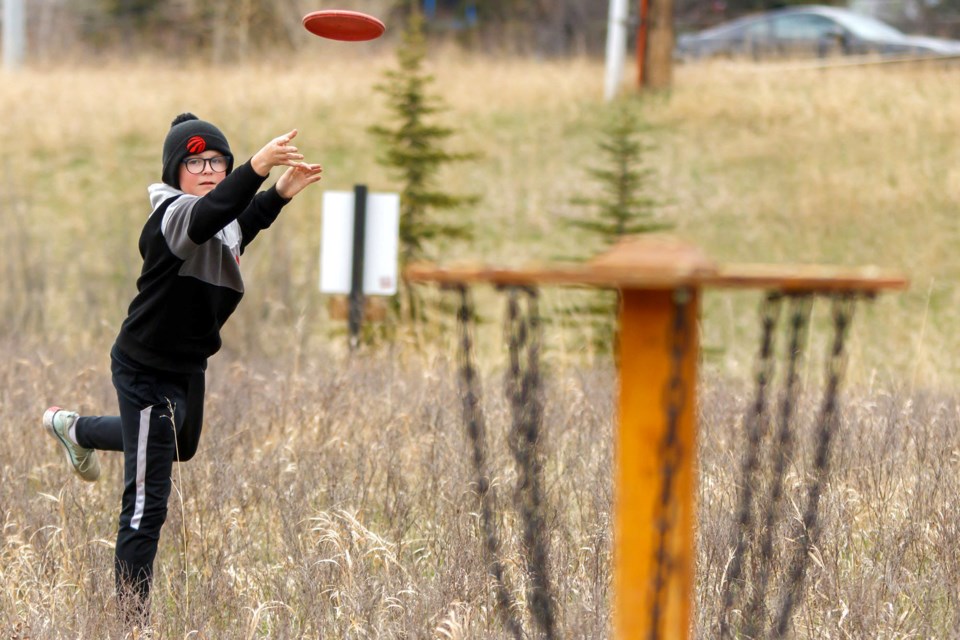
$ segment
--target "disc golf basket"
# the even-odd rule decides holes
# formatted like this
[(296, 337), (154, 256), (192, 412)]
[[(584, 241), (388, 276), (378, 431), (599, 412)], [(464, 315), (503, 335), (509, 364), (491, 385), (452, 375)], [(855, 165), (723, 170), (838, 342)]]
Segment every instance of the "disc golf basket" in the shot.
[[(469, 266), (412, 265), (404, 273), (409, 282), (432, 282), (460, 293), (460, 381), (464, 420), (473, 448), (473, 462), (481, 508), (481, 525), (499, 610), (508, 631), (517, 639), (525, 636), (504, 582), (484, 445), (485, 429), (480, 403), (478, 373), (473, 363), (471, 285), (489, 284), (508, 292), (506, 320), (510, 362), (506, 388), (513, 416), (509, 441), (519, 469), (517, 500), (523, 523), (531, 616), (545, 638), (555, 637), (543, 522), (539, 516), (541, 458), (537, 446), (543, 411), (539, 372), (540, 324), (536, 291), (540, 286), (586, 286), (620, 290), (618, 362), (619, 390), (615, 475), (613, 630), (616, 638), (683, 639), (691, 633), (695, 559), (696, 411), (699, 346), (698, 325), (702, 291), (708, 287), (748, 288), (766, 290), (761, 314), (762, 334), (757, 360), (755, 396), (744, 421), (746, 443), (736, 521), (736, 541), (724, 581), (719, 636), (783, 637), (801, 593), (809, 547), (817, 541), (819, 499), (827, 475), (831, 443), (839, 421), (838, 398), (843, 375), (844, 346), (856, 302), (884, 290), (904, 288), (907, 282), (901, 276), (873, 268), (715, 264), (696, 248), (674, 239), (650, 235), (628, 238), (587, 263), (510, 269)], [(771, 581), (772, 522), (779, 510), (793, 439), (793, 423), (799, 377), (798, 360), (806, 339), (812, 302), (817, 297), (830, 300), (833, 330), (822, 399), (816, 421), (813, 467), (797, 536), (800, 544), (777, 591), (780, 603), (771, 612), (765, 600)], [(788, 351), (783, 387), (775, 413), (768, 398), (775, 365), (774, 338), (781, 316), (787, 316)], [(772, 427), (770, 461), (773, 477), (763, 492), (753, 489), (761, 458), (761, 438), (768, 426)], [(762, 566), (748, 593), (743, 587), (744, 556), (749, 552)]]

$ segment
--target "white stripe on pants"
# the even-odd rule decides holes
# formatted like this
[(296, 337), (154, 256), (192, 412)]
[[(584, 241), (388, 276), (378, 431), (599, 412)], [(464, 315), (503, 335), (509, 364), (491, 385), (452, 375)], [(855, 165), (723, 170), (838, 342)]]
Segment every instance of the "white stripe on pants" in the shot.
[(150, 419), (153, 407), (147, 407), (141, 411), (138, 439), (137, 452), (136, 483), (136, 496), (134, 513), (130, 522), (130, 528), (138, 531), (143, 514), (145, 503), (145, 489), (147, 445), (150, 429)]

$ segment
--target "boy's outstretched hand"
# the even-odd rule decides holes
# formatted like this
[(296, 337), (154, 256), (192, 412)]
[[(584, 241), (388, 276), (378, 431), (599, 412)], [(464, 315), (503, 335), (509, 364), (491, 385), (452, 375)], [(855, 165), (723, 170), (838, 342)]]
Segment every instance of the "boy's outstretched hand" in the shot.
[(251, 160), (251, 166), (258, 175), (267, 176), (272, 168), (283, 165), (293, 167), (301, 165), (304, 157), (291, 142), (298, 132), (294, 129), (289, 132), (274, 139), (269, 142), (255, 154)]
[(319, 164), (298, 163), (286, 169), (279, 179), (276, 184), (276, 189), (279, 195), (288, 200), (292, 198), (308, 186), (321, 180), (323, 167)]

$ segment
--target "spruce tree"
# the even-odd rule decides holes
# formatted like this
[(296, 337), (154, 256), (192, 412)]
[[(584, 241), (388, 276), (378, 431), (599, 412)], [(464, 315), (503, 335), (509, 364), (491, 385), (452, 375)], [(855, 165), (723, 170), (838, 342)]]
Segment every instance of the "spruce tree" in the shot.
[[(654, 147), (643, 138), (649, 131), (640, 118), (638, 101), (624, 99), (615, 103), (603, 114), (604, 120), (597, 145), (600, 164), (586, 168), (596, 186), (596, 195), (574, 198), (572, 203), (588, 208), (594, 215), (567, 219), (567, 225), (586, 233), (589, 239), (578, 237), (578, 246), (590, 247), (598, 244), (607, 249), (625, 236), (668, 230), (672, 225), (658, 219), (655, 212), (659, 202), (649, 194), (654, 173), (645, 163), (646, 156)], [(587, 296), (582, 304), (569, 308), (568, 312), (577, 317), (591, 328), (593, 347), (600, 352), (608, 352), (616, 340), (615, 330), (619, 299), (618, 294), (608, 291), (600, 291)]]
[(655, 212), (658, 202), (648, 194), (653, 172), (645, 163), (645, 156), (653, 147), (641, 138), (648, 131), (639, 118), (636, 102), (621, 100), (613, 105), (602, 127), (598, 146), (603, 165), (587, 168), (588, 174), (593, 177), (599, 188), (597, 196), (576, 198), (572, 202), (593, 209), (596, 213), (592, 217), (568, 219), (568, 225), (588, 232), (605, 246), (610, 246), (624, 236), (646, 233), (668, 229), (670, 225), (656, 219)]
[[(434, 77), (425, 72), (426, 41), (422, 16), (415, 3), (411, 8), (397, 53), (399, 69), (386, 71), (387, 81), (375, 88), (385, 95), (394, 119), (393, 126), (374, 125), (368, 130), (379, 139), (383, 150), (377, 161), (392, 170), (401, 183), (400, 203), (400, 270), (412, 262), (438, 258), (433, 253), (439, 244), (445, 241), (470, 238), (471, 226), (463, 222), (454, 223), (442, 218), (438, 213), (476, 202), (479, 197), (472, 195), (455, 195), (442, 190), (437, 186), (439, 171), (449, 164), (474, 158), (476, 154), (448, 152), (441, 146), (454, 133), (453, 129), (434, 123), (434, 116), (445, 109), (441, 99), (428, 91)], [(406, 305), (405, 314), (409, 319), (421, 319), (420, 300), (408, 283), (401, 280), (401, 295)]]

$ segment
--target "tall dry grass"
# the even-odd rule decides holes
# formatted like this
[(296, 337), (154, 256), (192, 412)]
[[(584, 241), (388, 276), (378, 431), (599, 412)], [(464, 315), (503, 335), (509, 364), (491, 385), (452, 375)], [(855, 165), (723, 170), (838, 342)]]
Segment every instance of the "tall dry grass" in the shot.
[[(174, 472), (175, 487), (157, 561), (151, 638), (496, 637), (501, 634), (479, 535), (477, 506), (450, 361), (378, 357), (337, 363), (314, 361), (295, 375), (282, 363), (226, 359), (211, 378), (203, 451), (196, 464), (180, 465)], [(122, 475), (122, 456), (102, 455), (103, 481), (83, 485), (65, 471), (64, 460), (35, 425), (35, 397), (70, 396), (82, 412), (96, 411), (109, 404), (111, 391), (106, 378), (84, 371), (81, 360), (52, 361), (39, 356), (15, 360), (4, 374), (4, 425), (23, 425), (29, 446), (6, 448), (2, 456), (3, 544), (0, 548), (0, 627), (3, 637), (78, 638), (122, 637), (113, 614), (112, 547)], [(552, 382), (550, 389), (547, 492), (552, 496), (546, 510), (555, 565), (553, 576), (565, 636), (603, 637), (607, 630), (612, 382), (610, 371), (597, 370)], [(506, 442), (507, 403), (497, 391), (501, 381), (489, 378), (486, 408), (490, 425), (490, 457), (508, 574), (522, 601), (525, 584), (512, 491), (516, 476)]]
[[(223, 357), (212, 369), (207, 421), (199, 456), (174, 470), (175, 489), (157, 560), (151, 638), (297, 638), (346, 637), (505, 638), (485, 566), (467, 439), (460, 421), (451, 360), (378, 355), (348, 361), (316, 358), (293, 374), (286, 362)], [(960, 488), (960, 413), (955, 398), (931, 392), (849, 392), (830, 480), (821, 503), (823, 534), (812, 555), (794, 627), (797, 638), (950, 638), (960, 623), (957, 492)], [(38, 399), (68, 397), (81, 412), (98, 411), (112, 403), (109, 382), (81, 358), (55, 358), (48, 352), (24, 354), (18, 345), (4, 344), (10, 364), (3, 369), (0, 397), (9, 445), (0, 450), (2, 533), (0, 552), (0, 628), (6, 638), (123, 638), (114, 616), (112, 554), (122, 475), (120, 455), (102, 454), (104, 478), (92, 486), (73, 477), (55, 444), (37, 427)], [(560, 638), (609, 637), (611, 476), (614, 375), (609, 367), (572, 369), (547, 358), (545, 506)], [(734, 516), (744, 438), (741, 420), (752, 394), (748, 384), (707, 377), (702, 388), (696, 637), (713, 637), (735, 532)], [(483, 385), (499, 523), (510, 583), (522, 607), (525, 601), (521, 528), (511, 496), (517, 475), (506, 444), (507, 406), (500, 393), (500, 372), (488, 371)], [(797, 416), (798, 449), (788, 472), (771, 584), (784, 581), (810, 465), (817, 391), (811, 386)]]
[[(905, 270), (913, 280), (912, 290), (859, 307), (850, 348), (850, 385), (834, 476), (823, 504), (825, 531), (795, 623), (798, 637), (953, 637), (957, 621), (957, 479), (956, 336), (951, 321), (958, 294), (954, 194), (957, 190), (957, 69), (946, 67), (778, 72), (730, 64), (678, 68), (675, 89), (641, 104), (657, 147), (651, 158), (666, 219), (721, 261), (871, 263)], [(416, 637), (481, 638), (501, 636), (484, 572), (466, 452), (452, 389), (451, 335), (432, 336), (424, 355), (403, 342), (353, 361), (344, 357), (342, 330), (317, 293), (321, 188), (302, 194), (244, 256), (249, 294), (227, 328), (224, 351), (211, 362), (208, 419), (199, 458), (179, 469), (158, 563), (153, 637)], [(345, 56), (335, 45), (319, 43), (311, 56), (216, 69), (151, 62), (40, 68), (0, 76), (0, 274), (0, 424), (9, 445), (0, 448), (0, 634), (13, 638), (117, 637), (113, 619), (111, 555), (118, 504), (120, 460), (107, 457), (103, 482), (89, 487), (74, 480), (36, 420), (48, 402), (68, 403), (85, 412), (111, 411), (107, 353), (139, 272), (136, 241), (147, 209), (145, 187), (159, 175), (159, 150), (171, 116), (185, 109), (220, 123), (239, 157), (292, 126), (301, 128), (300, 147), (327, 167), (323, 188), (346, 189), (360, 181), (379, 191), (396, 187), (378, 164), (367, 125), (387, 115), (373, 87), (393, 61), (380, 55)], [(597, 62), (483, 61), (448, 52), (431, 62), (460, 146), (484, 153), (481, 161), (443, 177), (449, 189), (485, 195), (471, 216), (478, 234), (470, 244), (437, 248), (437, 256), (512, 264), (593, 250), (589, 239), (571, 236), (560, 219), (580, 212), (569, 200), (590, 188), (583, 169), (594, 162), (602, 73)], [(553, 565), (564, 637), (603, 638), (608, 632), (610, 472), (613, 377), (608, 364), (583, 350), (588, 341), (549, 314), (577, 293), (544, 291), (550, 376), (546, 437)], [(730, 544), (742, 429), (758, 329), (756, 293), (710, 291), (705, 296), (697, 633), (711, 636)], [(507, 504), (514, 473), (504, 448), (498, 372), (503, 365), (496, 294), (480, 290), (481, 342), (501, 493)], [(511, 576), (523, 596), (513, 513), (504, 505)], [(811, 353), (823, 354), (825, 319), (818, 310)], [(798, 456), (788, 485), (796, 492), (808, 464)], [(815, 397), (805, 403), (801, 431), (808, 440)], [(819, 370), (811, 363), (804, 376), (813, 390)]]
[[(848, 395), (834, 451), (831, 476), (820, 503), (821, 540), (810, 550), (801, 604), (794, 612), (792, 638), (955, 638), (960, 624), (960, 599), (956, 579), (960, 564), (956, 553), (959, 511), (953, 498), (958, 487), (958, 406), (954, 396), (925, 392), (909, 393), (886, 390)], [(701, 406), (701, 472), (697, 578), (697, 637), (716, 637), (722, 590), (734, 541), (736, 502), (744, 440), (740, 418), (750, 394), (721, 383), (705, 385)], [(785, 509), (777, 525), (770, 592), (765, 602), (775, 612), (797, 542), (814, 446), (813, 426), (818, 397), (811, 388), (797, 417), (798, 449), (786, 477)], [(736, 625), (740, 614), (739, 607), (732, 614)]]

